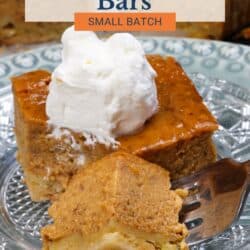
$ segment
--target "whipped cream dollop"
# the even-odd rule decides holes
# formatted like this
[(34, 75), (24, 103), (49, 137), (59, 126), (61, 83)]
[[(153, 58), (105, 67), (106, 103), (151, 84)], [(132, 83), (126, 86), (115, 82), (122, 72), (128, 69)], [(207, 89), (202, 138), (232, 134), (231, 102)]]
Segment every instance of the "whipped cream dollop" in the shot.
[(158, 103), (155, 81), (156, 73), (146, 59), (145, 54), (141, 45), (131, 34), (125, 33), (118, 33), (113, 35), (108, 39), (104, 41), (99, 39), (94, 32), (86, 31), (75, 31), (74, 27), (70, 27), (63, 33), (62, 40), (63, 47), (61, 64), (54, 70), (49, 88), (49, 92), (46, 104), (46, 112), (49, 119), (48, 123), (58, 128), (67, 128), (77, 132), (81, 132), (86, 138), (86, 144), (102, 143), (108, 145), (115, 145), (117, 137), (135, 132), (157, 111)]

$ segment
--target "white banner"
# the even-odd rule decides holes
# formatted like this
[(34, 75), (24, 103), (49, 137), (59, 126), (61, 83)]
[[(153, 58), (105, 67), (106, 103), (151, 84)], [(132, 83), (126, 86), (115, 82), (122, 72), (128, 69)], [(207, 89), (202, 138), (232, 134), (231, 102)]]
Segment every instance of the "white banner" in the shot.
[[(39, 22), (70, 22), (74, 21), (74, 13), (79, 12), (115, 12), (119, 11), (134, 12), (136, 11), (141, 12), (176, 12), (177, 22), (225, 22), (225, 0), (147, 0), (25, 0), (25, 17), (26, 21)], [(105, 9), (100, 9), (100, 7), (104, 7)], [(134, 10), (136, 6), (137, 10)]]

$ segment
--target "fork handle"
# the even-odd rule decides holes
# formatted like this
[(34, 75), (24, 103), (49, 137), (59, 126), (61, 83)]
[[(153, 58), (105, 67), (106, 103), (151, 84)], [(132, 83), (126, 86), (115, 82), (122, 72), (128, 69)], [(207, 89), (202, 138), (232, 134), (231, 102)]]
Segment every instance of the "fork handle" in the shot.
[(243, 163), (244, 167), (245, 165), (248, 173), (248, 185), (250, 190), (250, 160), (247, 161)]

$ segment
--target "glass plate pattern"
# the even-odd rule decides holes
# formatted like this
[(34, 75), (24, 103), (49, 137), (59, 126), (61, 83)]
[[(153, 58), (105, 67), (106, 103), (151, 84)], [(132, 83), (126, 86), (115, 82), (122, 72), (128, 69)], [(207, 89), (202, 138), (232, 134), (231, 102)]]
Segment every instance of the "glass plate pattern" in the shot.
[[(4, 94), (0, 94), (0, 249), (26, 249), (35, 250), (41, 247), (39, 231), (41, 227), (51, 222), (47, 214), (48, 203), (33, 203), (30, 198), (22, 177), (22, 173), (15, 159), (16, 145), (13, 130), (13, 117), (12, 96), (10, 91), (5, 91)], [(213, 136), (218, 150), (218, 158), (231, 157), (240, 161), (244, 161), (250, 158), (250, 92), (247, 90), (226, 81), (210, 79), (201, 74), (192, 74), (191, 76), (204, 100), (212, 112), (217, 118), (220, 124), (220, 130)], [(250, 249), (250, 199), (249, 199), (240, 220), (233, 226), (221, 235), (212, 239), (205, 243), (192, 247), (193, 250), (214, 249), (226, 250), (235, 249)]]

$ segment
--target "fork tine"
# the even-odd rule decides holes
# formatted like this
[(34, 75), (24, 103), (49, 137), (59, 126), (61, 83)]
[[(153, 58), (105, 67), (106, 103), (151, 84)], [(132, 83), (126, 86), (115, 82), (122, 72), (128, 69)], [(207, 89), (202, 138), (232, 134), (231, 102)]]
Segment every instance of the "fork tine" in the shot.
[(204, 216), (202, 209), (203, 208), (198, 207), (198, 208), (187, 213), (186, 213), (183, 215), (185, 223), (188, 223), (197, 219), (203, 218)]
[(194, 203), (199, 202), (199, 201), (201, 197), (200, 198), (200, 193), (196, 193), (192, 195), (188, 195), (185, 199), (183, 205), (188, 205)]
[(188, 214), (192, 211), (199, 209), (201, 205), (201, 203), (197, 201), (195, 201), (195, 202), (184, 205), (186, 204), (184, 204), (180, 212), (179, 218), (181, 223), (182, 222), (183, 223), (186, 219), (187, 214)]
[(197, 173), (199, 174), (195, 174), (190, 176), (184, 177), (180, 179), (173, 181), (171, 186), (172, 186), (173, 189), (177, 189), (179, 188), (184, 189), (188, 189), (188, 190), (199, 186), (199, 178), (201, 174), (201, 172)]
[(182, 214), (185, 214), (197, 209), (201, 206), (201, 203), (197, 200), (192, 201), (194, 202), (184, 203), (181, 211)]
[(199, 186), (199, 182), (198, 181), (194, 181), (191, 177), (186, 177), (188, 178), (185, 178), (181, 180), (179, 180), (172, 182), (172, 189), (187, 189), (187, 190), (195, 188)]
[(204, 240), (201, 233), (203, 230), (203, 226), (202, 224), (192, 229), (189, 229), (189, 235), (187, 239), (187, 244), (188, 242), (189, 246), (191, 246), (199, 242), (199, 241), (203, 241)]

